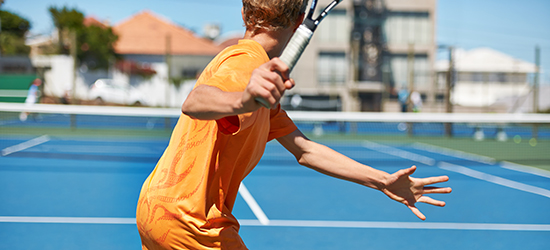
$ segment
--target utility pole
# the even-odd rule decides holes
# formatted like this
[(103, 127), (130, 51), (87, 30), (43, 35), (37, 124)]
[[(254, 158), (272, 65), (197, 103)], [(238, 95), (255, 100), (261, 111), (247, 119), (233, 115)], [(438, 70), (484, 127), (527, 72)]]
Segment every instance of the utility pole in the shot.
[(538, 94), (539, 90), (539, 82), (540, 62), (540, 47), (537, 45), (535, 48), (535, 65), (536, 63), (534, 80), (533, 93), (533, 113), (538, 113), (539, 101), (538, 102), (539, 96)]
[[(452, 90), (454, 83), (453, 84), (454, 78), (454, 60), (453, 55), (454, 49), (451, 45), (449, 48), (449, 66), (447, 74), (446, 83), (445, 103), (446, 107), (446, 112), (448, 113), (452, 113), (453, 111), (453, 106), (451, 102), (451, 96)], [(445, 123), (445, 132), (447, 136), (451, 137), (452, 135), (452, 123)]]
[[(2, 4), (3, 6), (4, 1), (5, 0), (0, 0), (0, 11), (1, 9)], [(0, 58), (2, 55), (2, 47), (0, 43)], [(2, 28), (1, 19), (0, 21), (0, 35), (1, 33), (1, 26)]]
[(413, 43), (409, 43), (408, 50), (408, 57), (407, 55), (408, 63), (408, 84), (407, 88), (408, 88), (407, 107), (407, 112), (411, 112), (413, 111), (413, 107), (411, 99), (411, 95), (414, 90), (414, 75), (415, 77), (414, 70), (414, 64), (415, 60), (414, 51), (414, 45)]
[[(408, 68), (408, 88), (407, 86), (408, 94), (406, 104), (407, 108), (406, 112), (413, 112), (414, 106), (411, 99), (412, 94), (414, 90), (414, 64), (415, 60), (414, 51), (414, 43), (409, 43), (408, 50), (407, 60), (408, 60), (407, 64)], [(407, 129), (408, 136), (413, 136), (414, 132), (414, 123), (407, 123), (408, 131)]]
[(72, 30), (69, 32), (71, 41), (70, 52), (71, 56), (73, 59), (73, 76), (72, 89), (72, 93), (71, 97), (72, 99), (72, 103), (76, 103), (76, 91), (77, 83), (76, 85), (77, 77), (77, 69), (78, 65), (77, 52), (77, 44), (76, 31)]
[[(539, 82), (540, 62), (540, 47), (537, 45), (535, 48), (535, 62), (536, 66), (535, 71), (534, 85), (533, 94), (533, 113), (538, 113), (539, 101), (538, 102), (539, 93), (538, 95), (539, 89)], [(536, 123), (533, 127), (532, 136), (535, 140), (538, 138), (538, 127)]]

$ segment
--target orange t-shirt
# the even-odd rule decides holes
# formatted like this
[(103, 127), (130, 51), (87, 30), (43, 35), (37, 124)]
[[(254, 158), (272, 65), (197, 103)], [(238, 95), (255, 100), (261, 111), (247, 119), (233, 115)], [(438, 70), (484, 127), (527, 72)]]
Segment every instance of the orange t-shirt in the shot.
[[(196, 120), (182, 114), (171, 136), (169, 145), (154, 169), (143, 185), (137, 207), (137, 223), (144, 249), (247, 249), (238, 234), (239, 224), (235, 217), (231, 214), (241, 181), (249, 174), (259, 161), (268, 141), (289, 134), (297, 128), (280, 106), (272, 110), (261, 108), (254, 112), (213, 121)], [(239, 44), (226, 49), (216, 56), (203, 72), (195, 85), (207, 84), (229, 92), (244, 91), (248, 83), (253, 70), (270, 60), (265, 51), (257, 42), (250, 40), (240, 40)]]

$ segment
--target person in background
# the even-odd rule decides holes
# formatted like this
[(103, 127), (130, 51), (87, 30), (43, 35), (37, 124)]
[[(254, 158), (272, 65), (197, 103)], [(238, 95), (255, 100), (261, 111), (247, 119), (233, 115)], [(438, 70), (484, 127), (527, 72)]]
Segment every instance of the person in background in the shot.
[(413, 106), (413, 112), (420, 112), (422, 108), (422, 98), (419, 92), (415, 91), (414, 90), (411, 94), (411, 95), (410, 99)]
[[(31, 106), (35, 104), (38, 100), (40, 93), (39, 87), (42, 85), (42, 81), (40, 78), (36, 78), (31, 84), (25, 101), (26, 106)], [(19, 117), (22, 122), (26, 121), (28, 117), (29, 113), (30, 112), (22, 112)]]
[(405, 88), (403, 88), (398, 91), (398, 100), (400, 104), (401, 110), (401, 112), (407, 112), (408, 104), (408, 99), (409, 93), (407, 89)]

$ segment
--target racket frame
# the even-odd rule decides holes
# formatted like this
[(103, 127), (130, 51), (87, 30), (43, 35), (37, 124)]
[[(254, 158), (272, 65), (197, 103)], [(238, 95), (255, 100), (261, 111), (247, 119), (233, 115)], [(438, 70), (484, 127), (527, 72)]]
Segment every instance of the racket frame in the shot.
[[(321, 13), (316, 19), (313, 19), (313, 15), (317, 4), (317, 0), (312, 0), (311, 6), (307, 16), (301, 25), (300, 25), (287, 44), (279, 58), (289, 67), (289, 71), (290, 73), (299, 59), (309, 43), (312, 37), (315, 30), (319, 24), (337, 4), (338, 4), (343, 0), (335, 0), (330, 3)], [(264, 108), (271, 108), (268, 102), (262, 98), (258, 97), (254, 99), (261, 104)]]

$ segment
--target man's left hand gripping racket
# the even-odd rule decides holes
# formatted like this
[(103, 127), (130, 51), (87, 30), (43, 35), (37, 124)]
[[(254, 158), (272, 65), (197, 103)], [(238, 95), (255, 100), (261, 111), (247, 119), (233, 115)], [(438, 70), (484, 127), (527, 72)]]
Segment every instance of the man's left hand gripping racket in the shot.
[[(343, 0), (335, 0), (328, 5), (316, 19), (312, 19), (313, 14), (315, 10), (317, 4), (317, 0), (312, 0), (311, 6), (307, 16), (303, 23), (301, 24), (292, 37), (284, 50), (279, 58), (289, 67), (289, 72), (291, 71), (307, 46), (312, 37), (315, 30), (319, 24), (334, 7)], [(257, 97), (255, 100), (265, 107), (270, 109), (270, 104), (262, 98)]]

